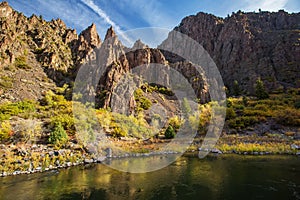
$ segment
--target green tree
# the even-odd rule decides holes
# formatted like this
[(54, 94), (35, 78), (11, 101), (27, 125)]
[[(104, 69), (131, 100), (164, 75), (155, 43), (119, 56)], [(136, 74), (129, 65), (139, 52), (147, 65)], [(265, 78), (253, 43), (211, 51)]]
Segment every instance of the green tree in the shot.
[(50, 134), (48, 141), (52, 144), (58, 145), (62, 145), (66, 144), (66, 143), (68, 140), (68, 136), (61, 123), (57, 123), (54, 128), (53, 130)]
[(165, 138), (167, 139), (171, 139), (175, 137), (175, 132), (172, 126), (170, 125), (169, 125), (165, 132)]
[(241, 90), (239, 84), (237, 80), (235, 80), (233, 84), (233, 95), (237, 96), (241, 94)]
[(258, 79), (257, 79), (255, 87), (255, 93), (257, 98), (260, 99), (265, 99), (269, 97), (269, 96), (268, 92), (267, 92), (263, 82), (260, 78)]

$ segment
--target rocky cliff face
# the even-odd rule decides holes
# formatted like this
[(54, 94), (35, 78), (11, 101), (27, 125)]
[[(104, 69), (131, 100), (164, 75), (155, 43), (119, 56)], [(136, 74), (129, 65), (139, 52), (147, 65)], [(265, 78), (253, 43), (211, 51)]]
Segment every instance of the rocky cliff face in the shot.
[[(9, 100), (14, 102), (25, 98), (36, 99), (41, 98), (45, 91), (52, 89), (57, 85), (61, 86), (74, 80), (80, 66), (98, 57), (107, 67), (99, 83), (98, 89), (93, 91), (89, 88), (87, 92), (97, 94), (97, 101), (105, 107), (110, 107), (113, 93), (117, 83), (124, 74), (135, 67), (143, 65), (147, 68), (153, 62), (176, 70), (186, 77), (193, 87), (201, 101), (206, 103), (209, 99), (206, 80), (201, 74), (197, 74), (193, 65), (169, 54), (163, 53), (158, 49), (152, 49), (138, 40), (132, 48), (124, 47), (111, 26), (102, 42), (96, 30), (94, 23), (78, 35), (75, 30), (67, 28), (63, 21), (59, 19), (48, 22), (34, 15), (28, 18), (21, 13), (15, 11), (5, 2), (0, 3), (1, 16), (0, 27), (0, 89), (1, 101)], [(299, 14), (289, 14), (283, 11), (275, 13), (264, 12), (256, 13), (245, 13), (239, 12), (224, 19), (203, 13), (192, 16), (186, 17), (175, 30), (186, 34), (203, 45), (216, 63), (223, 77), (226, 86), (230, 89), (235, 79), (238, 81), (241, 88), (247, 93), (252, 93), (254, 83), (259, 76), (263, 79), (269, 90), (274, 90), (286, 87), (300, 87), (300, 45)], [(134, 100), (130, 99), (129, 104), (130, 108), (134, 107)], [(172, 78), (162, 72), (165, 76), (166, 82)]]
[(94, 24), (89, 27), (79, 35), (72, 29), (67, 28), (63, 21), (58, 19), (47, 22), (40, 17), (33, 15), (28, 18), (21, 13), (13, 10), (5, 1), (0, 4), (1, 15), (0, 26), (1, 30), (0, 35), (0, 86), (1, 102), (6, 100), (15, 101), (23, 99), (37, 99), (41, 98), (44, 92), (51, 89), (54, 89), (56, 85), (62, 85), (71, 81), (78, 65), (83, 62), (85, 57), (96, 47), (98, 47), (101, 43)]
[(272, 13), (268, 12), (250, 13), (237, 12), (224, 19), (208, 14), (202, 13), (184, 18), (180, 24), (174, 30), (184, 33), (203, 45), (214, 60), (220, 71), (226, 86), (232, 88), (233, 83), (236, 79), (245, 93), (253, 93), (253, 86), (257, 78), (261, 77), (268, 89), (271, 91), (288, 87), (300, 87), (300, 14), (289, 14), (283, 11)]
[[(99, 82), (98, 93), (98, 102), (101, 107), (110, 107), (111, 105), (112, 95), (121, 78), (132, 69), (139, 66), (146, 68), (152, 63), (162, 64), (166, 66), (166, 61), (162, 53), (157, 49), (153, 49), (148, 47), (138, 40), (131, 49), (123, 46), (119, 40), (112, 27), (108, 29), (106, 34), (105, 39), (100, 49), (95, 49), (96, 55), (101, 55), (100, 58), (106, 67), (105, 71), (101, 77)], [(135, 104), (133, 96), (128, 99), (124, 99), (123, 97), (115, 97), (118, 99), (122, 99), (125, 101), (128, 101), (130, 109), (132, 110)], [(121, 93), (121, 94), (128, 93), (129, 96), (133, 94), (133, 91), (130, 91), (131, 88), (125, 87)], [(121, 105), (125, 103), (126, 105), (128, 104), (124, 102), (118, 103)], [(114, 94), (118, 95), (117, 93)]]

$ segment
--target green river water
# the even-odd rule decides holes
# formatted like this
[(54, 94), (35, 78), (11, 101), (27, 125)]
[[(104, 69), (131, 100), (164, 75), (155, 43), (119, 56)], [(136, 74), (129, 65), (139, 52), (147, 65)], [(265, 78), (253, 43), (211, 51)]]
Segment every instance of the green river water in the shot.
[[(116, 200), (139, 199), (163, 200), (176, 199), (180, 200), (191, 199), (201, 199), (208, 200), (213, 199), (242, 200), (255, 199), (272, 200), (276, 199), (289, 200), (300, 199), (300, 157), (294, 156), (251, 156), (229, 155), (209, 156), (204, 159), (200, 159), (195, 155), (189, 154), (179, 159), (167, 167), (153, 172), (135, 174), (117, 171), (102, 164), (96, 164), (81, 166), (35, 174), (14, 176), (0, 178), (0, 199), (7, 200), (54, 199), (56, 200), (63, 199), (93, 199), (97, 200), (108, 199)], [(120, 164), (126, 164), (126, 159), (114, 161)], [(150, 158), (152, 159), (161, 159), (160, 156)], [(141, 159), (149, 159), (149, 158), (137, 158), (137, 162)]]

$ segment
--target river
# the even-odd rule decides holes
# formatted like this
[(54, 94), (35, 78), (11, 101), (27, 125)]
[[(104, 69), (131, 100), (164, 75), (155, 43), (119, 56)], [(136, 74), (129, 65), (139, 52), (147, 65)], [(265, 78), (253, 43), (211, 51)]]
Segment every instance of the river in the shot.
[[(117, 200), (138, 199), (163, 200), (176, 199), (180, 200), (193, 199), (201, 199), (208, 200), (212, 199), (237, 200), (258, 199), (271, 200), (280, 199), (284, 200), (293, 199), (300, 199), (300, 157), (292, 156), (253, 156), (227, 155), (209, 156), (204, 159), (200, 159), (195, 155), (189, 154), (180, 158), (167, 167), (156, 171), (145, 173), (136, 174), (117, 171), (102, 164), (95, 164), (80, 166), (37, 174), (13, 176), (0, 178), (0, 199), (6, 200), (55, 199), (55, 200), (70, 199), (95, 199), (100, 200), (104, 199)], [(119, 163), (126, 162), (126, 159), (114, 161)], [(161, 159), (158, 155), (155, 159)]]

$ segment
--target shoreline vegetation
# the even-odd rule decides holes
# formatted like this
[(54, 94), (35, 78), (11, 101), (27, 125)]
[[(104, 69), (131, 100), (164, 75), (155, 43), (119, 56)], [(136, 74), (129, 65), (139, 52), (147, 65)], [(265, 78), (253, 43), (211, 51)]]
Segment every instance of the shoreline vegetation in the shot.
[[(106, 132), (108, 140), (116, 146), (130, 152), (123, 156), (119, 156), (113, 148), (110, 153), (96, 157), (91, 154), (86, 146), (77, 140), (72, 109), (72, 103), (62, 95), (68, 93), (68, 87), (63, 87), (54, 92), (48, 92), (40, 102), (27, 100), (20, 102), (9, 102), (0, 105), (0, 117), (1, 121), (0, 136), (0, 151), (1, 155), (0, 162), (0, 176), (27, 174), (52, 170), (90, 163), (101, 163), (107, 158), (116, 158), (132, 156), (148, 156), (157, 155), (151, 151), (158, 150), (160, 146), (169, 143), (175, 135), (182, 122), (177, 116), (169, 118), (167, 126), (157, 135), (150, 137), (146, 134), (150, 127), (143, 114), (154, 102), (149, 100), (145, 91), (138, 89), (139, 94), (135, 96), (140, 105), (137, 109), (139, 114), (132, 116), (127, 116), (119, 114), (114, 114), (108, 109), (96, 109), (97, 121)], [(208, 151), (214, 154), (270, 155), (275, 154), (300, 155), (299, 129), (300, 123), (299, 89), (293, 89), (286, 93), (271, 94), (266, 98), (260, 99), (256, 97), (231, 97), (227, 98), (226, 120), (221, 137), (213, 149), (200, 149), (210, 117), (210, 103), (200, 105), (201, 111), (198, 133), (192, 144), (186, 152)], [(150, 92), (157, 92), (162, 96), (168, 96), (165, 91), (161, 92), (150, 89)], [(161, 154), (178, 153), (175, 147), (174, 151), (159, 153)]]
[[(96, 24), (92, 24), (78, 35), (74, 29), (69, 29), (61, 19), (47, 21), (41, 16), (32, 15), (28, 17), (10, 7), (7, 2), (1, 2), (0, 6), (2, 10), (1, 15), (2, 40), (0, 62), (0, 176), (27, 174), (97, 162), (101, 163), (107, 158), (116, 158), (120, 156), (150, 156), (174, 139), (180, 129), (188, 125), (195, 130), (186, 133), (197, 133), (188, 151), (192, 152), (207, 151), (217, 154), (226, 154), (233, 153), (247, 155), (283, 154), (300, 155), (300, 85), (298, 73), (299, 62), (296, 58), (299, 44), (297, 19), (299, 14), (290, 14), (282, 10), (275, 12), (246, 13), (239, 11), (224, 19), (203, 13), (185, 18), (176, 29), (180, 30), (200, 43), (207, 44), (205, 48), (208, 52), (215, 52), (215, 57), (226, 86), (224, 90), (227, 94), (226, 106), (222, 106), (217, 102), (209, 102), (209, 82), (206, 73), (198, 72), (192, 63), (184, 61), (172, 53), (150, 48), (139, 40), (133, 46), (136, 51), (125, 53), (127, 49), (117, 37), (113, 27), (109, 28), (102, 43), (98, 34)], [(113, 112), (111, 98), (121, 77), (135, 67), (151, 63), (161, 64), (176, 70), (186, 78), (197, 95), (198, 99), (179, 101), (171, 89), (161, 85), (150, 83), (145, 83), (142, 77), (136, 78), (139, 86), (128, 100), (123, 97), (129, 94), (129, 90), (116, 96), (130, 107), (131, 116)], [(106, 54), (107, 67), (96, 88), (88, 85), (77, 94), (72, 90), (83, 83), (74, 81), (80, 66), (86, 62), (97, 62)], [(217, 113), (226, 113), (225, 125), (213, 130), (222, 130), (220, 138), (213, 149), (202, 149), (201, 145), (210, 124), (214, 125), (224, 119)], [(171, 150), (160, 154), (183, 152), (183, 143), (171, 144)], [(96, 94), (94, 103), (80, 103), (85, 94)], [(210, 45), (212, 41), (210, 35), (218, 35), (218, 46)], [(173, 78), (173, 74), (160, 73), (167, 83)], [(91, 53), (97, 47), (106, 51), (98, 57), (98, 51)], [(173, 37), (168, 37), (162, 44), (173, 41)], [(189, 101), (193, 101), (195, 107), (191, 108)], [(277, 20), (283, 16), (286, 20)], [(183, 89), (178, 82), (178, 89)], [(72, 112), (75, 104), (76, 112)], [(97, 68), (97, 73), (103, 70)], [(214, 107), (217, 112), (211, 112)], [(250, 55), (244, 60), (245, 55)]]
[[(15, 175), (26, 174), (40, 173), (50, 171), (56, 171), (60, 169), (72, 167), (72, 166), (87, 165), (94, 163), (98, 163), (100, 164), (107, 159), (120, 159), (128, 157), (146, 157), (162, 155), (173, 154), (181, 154), (180, 152), (172, 151), (158, 153), (136, 152), (138, 153), (127, 154), (124, 156), (100, 157), (96, 158), (87, 153), (78, 152), (68, 149), (62, 149), (58, 150), (50, 151), (46, 154), (40, 153), (32, 153), (30, 165), (22, 165), (22, 160), (14, 158), (10, 158), (2, 167), (2, 173), (0, 173), (0, 177), (13, 176)], [(293, 144), (292, 145), (276, 143), (258, 144), (253, 144), (242, 142), (235, 145), (229, 145), (225, 144), (219, 145), (212, 149), (203, 149), (199, 148), (195, 149), (191, 148), (186, 151), (183, 155), (200, 151), (210, 152), (207, 156), (214, 155), (228, 155), (232, 154), (246, 156), (266, 156), (279, 155), (296, 156), (300, 156), (299, 151), (299, 145)], [(41, 149), (43, 146), (36, 145), (38, 146), (33, 146), (33, 148)], [(7, 167), (8, 169), (6, 172), (3, 167)], [(13, 146), (8, 148), (14, 148)], [(3, 149), (3, 146), (0, 147)]]

